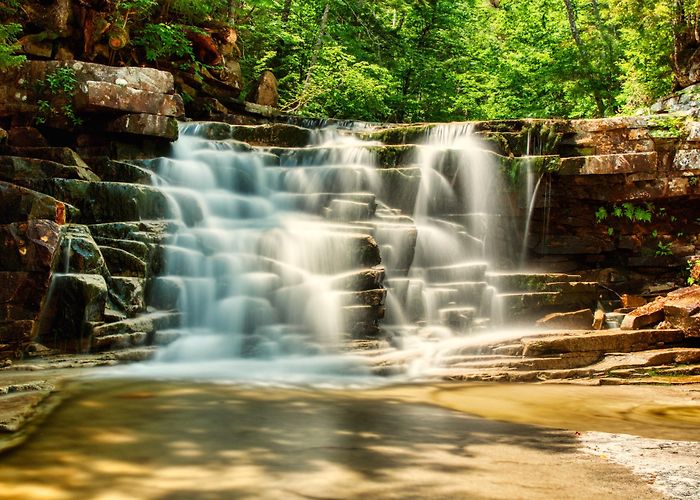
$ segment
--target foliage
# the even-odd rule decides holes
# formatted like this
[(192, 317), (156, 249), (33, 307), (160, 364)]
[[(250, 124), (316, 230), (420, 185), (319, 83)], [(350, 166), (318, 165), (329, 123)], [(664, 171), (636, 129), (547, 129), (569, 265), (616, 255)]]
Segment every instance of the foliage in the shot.
[(673, 255), (673, 254), (671, 250), (670, 243), (663, 243), (659, 241), (657, 244), (657, 248), (655, 254), (657, 256), (669, 256)]
[(25, 60), (24, 56), (15, 55), (16, 48), (16, 37), (22, 30), (21, 25), (14, 23), (10, 24), (0, 24), (0, 70), (21, 64)]
[[(35, 121), (38, 124), (45, 124), (49, 119), (58, 118), (65, 118), (70, 123), (75, 126), (80, 126), (83, 122), (81, 118), (77, 116), (70, 100), (78, 83), (73, 69), (68, 67), (60, 67), (50, 73), (42, 80), (36, 82), (37, 91), (44, 97), (37, 100), (38, 111)], [(55, 102), (58, 107), (54, 107)]]
[(700, 258), (695, 257), (688, 260), (687, 265), (688, 276), (687, 281), (688, 285), (692, 285), (700, 283)]
[(157, 24), (148, 24), (137, 34), (132, 43), (143, 48), (145, 52), (146, 59), (150, 61), (155, 61), (162, 58), (170, 58), (175, 57), (188, 60), (194, 60), (194, 54), (191, 44), (186, 35), (182, 25), (174, 24), (159, 23)]

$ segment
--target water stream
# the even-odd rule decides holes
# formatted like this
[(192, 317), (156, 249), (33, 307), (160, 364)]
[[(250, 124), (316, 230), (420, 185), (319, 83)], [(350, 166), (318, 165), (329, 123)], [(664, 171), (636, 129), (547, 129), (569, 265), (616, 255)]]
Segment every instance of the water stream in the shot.
[[(483, 148), (469, 124), (435, 125), (396, 169), (380, 164), (376, 143), (358, 139), (352, 131), (327, 128), (314, 130), (309, 146), (302, 148), (261, 148), (230, 139), (209, 140), (209, 127), (222, 124), (185, 123), (171, 156), (147, 163), (183, 225), (166, 246), (164, 272), (154, 285), (156, 295), (176, 297), (175, 304), (183, 314), (182, 328), (158, 332), (159, 341), (170, 344), (159, 353), (157, 362), (221, 363), (236, 360), (245, 373), (255, 372), (250, 363), (273, 359), (281, 373), (309, 370), (315, 374), (337, 370), (335, 360), (350, 337), (388, 336), (394, 345), (405, 345), (407, 339), (432, 340), (486, 331), (503, 322), (496, 290), (488, 282), (486, 273), (518, 262), (520, 242), (506, 226), (503, 177), (491, 153)], [(364, 372), (344, 359), (339, 365), (353, 375)], [(528, 206), (531, 212), (536, 187), (528, 185)]]

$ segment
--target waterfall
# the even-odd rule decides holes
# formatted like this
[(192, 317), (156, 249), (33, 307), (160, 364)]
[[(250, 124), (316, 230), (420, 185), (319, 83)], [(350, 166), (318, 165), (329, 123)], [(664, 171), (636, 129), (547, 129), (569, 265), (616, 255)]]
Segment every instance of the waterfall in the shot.
[[(491, 152), (482, 147), (470, 124), (435, 125), (398, 165), (382, 165), (377, 153), (383, 144), (359, 139), (352, 131), (329, 127), (312, 130), (307, 147), (256, 147), (228, 138), (209, 140), (208, 127), (216, 126), (219, 138), (223, 124), (184, 123), (171, 155), (145, 162), (182, 223), (165, 247), (163, 273), (152, 286), (155, 297), (168, 297), (183, 316), (180, 328), (157, 332), (156, 340), (168, 345), (159, 351), (158, 363), (205, 363), (211, 370), (217, 362), (234, 362), (252, 372), (251, 363), (274, 360), (274, 371), (289, 376), (285, 370), (331, 370), (328, 359), (344, 351), (353, 337), (440, 339), (486, 330), (492, 322), (501, 323), (503, 312), (494, 286), (488, 282), (487, 271), (501, 268), (519, 250), (504, 229), (503, 176)], [(352, 373), (365, 373), (361, 368), (340, 365)]]

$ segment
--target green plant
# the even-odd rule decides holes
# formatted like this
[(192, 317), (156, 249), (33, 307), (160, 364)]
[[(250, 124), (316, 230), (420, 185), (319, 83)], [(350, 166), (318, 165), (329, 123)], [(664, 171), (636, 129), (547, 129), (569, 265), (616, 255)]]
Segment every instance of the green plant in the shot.
[(669, 256), (673, 255), (670, 243), (666, 243), (658, 242), (656, 252), (655, 250), (655, 254), (658, 258), (658, 256)]
[(600, 223), (606, 219), (607, 219), (608, 215), (608, 214), (607, 210), (603, 207), (599, 207), (595, 213), (596, 223)]
[(688, 180), (689, 185), (694, 187), (698, 185), (698, 177), (696, 176), (690, 176)]
[[(77, 126), (83, 123), (82, 119), (78, 117), (70, 100), (78, 84), (75, 72), (72, 68), (66, 67), (61, 67), (46, 75), (44, 79), (37, 82), (36, 85), (38, 93), (44, 97), (37, 100), (37, 114), (35, 118), (35, 123), (40, 124), (45, 124), (49, 118), (62, 117), (68, 120), (72, 125)], [(58, 101), (66, 101), (57, 108), (52, 104)]]
[(146, 25), (132, 41), (133, 45), (143, 47), (147, 60), (151, 61), (155, 61), (162, 58), (171, 58), (175, 57), (192, 61), (195, 59), (191, 43), (188, 39), (183, 26), (176, 24), (159, 23)]
[(609, 236), (613, 236), (614, 232), (614, 228), (612, 227), (608, 227), (607, 229), (607, 233)]
[(0, 24), (0, 70), (18, 65), (25, 61), (25, 56), (17, 55), (15, 53), (18, 47), (16, 42), (17, 36), (21, 33), (22, 29), (21, 25), (14, 23), (10, 24)]
[(688, 285), (692, 285), (700, 283), (700, 257), (692, 257), (687, 262), (687, 266), (688, 276), (686, 281)]
[(658, 232), (657, 230), (653, 230), (651, 234), (651, 235), (653, 238), (657, 238), (658, 236)]

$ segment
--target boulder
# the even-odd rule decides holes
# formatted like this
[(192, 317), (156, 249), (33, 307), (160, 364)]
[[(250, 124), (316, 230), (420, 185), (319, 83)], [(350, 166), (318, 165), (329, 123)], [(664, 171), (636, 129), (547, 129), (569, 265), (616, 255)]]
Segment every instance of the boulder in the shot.
[(594, 319), (594, 315), (591, 309), (583, 309), (581, 310), (572, 312), (554, 313), (548, 315), (538, 320), (537, 325), (541, 327), (554, 329), (558, 328), (580, 330), (589, 330), (593, 325)]
[(33, 127), (13, 127), (9, 129), (8, 136), (8, 146), (13, 147), (47, 147), (48, 143), (43, 134)]
[(42, 344), (59, 349), (64, 352), (84, 352), (90, 347), (90, 339), (91, 323), (103, 321), (108, 294), (107, 284), (102, 276), (98, 275), (74, 274), (57, 274), (52, 277), (51, 290), (45, 307), (44, 320), (40, 325), (39, 340)]
[(262, 73), (257, 82), (251, 89), (246, 98), (247, 101), (260, 105), (277, 108), (279, 99), (277, 79), (271, 71), (267, 70)]
[(145, 297), (145, 291), (146, 283), (145, 279), (126, 277), (115, 277), (110, 278), (110, 295), (114, 301), (115, 299), (124, 311), (132, 315), (138, 313), (144, 312), (146, 308)]
[(634, 330), (639, 329), (656, 324), (662, 321), (664, 317), (663, 309), (665, 300), (664, 298), (657, 298), (656, 300), (634, 310), (626, 315), (623, 320), (620, 328), (624, 330)]
[(666, 323), (673, 328), (678, 328), (683, 330), (688, 337), (700, 337), (700, 286), (695, 285), (678, 294), (669, 294), (664, 304), (663, 309)]
[(62, 227), (60, 247), (57, 263), (54, 268), (55, 272), (68, 273), (91, 274), (97, 274), (105, 276), (109, 276), (107, 266), (98, 246), (87, 227), (82, 225), (72, 224)]
[[(696, 285), (690, 287), (684, 288), (670, 292), (666, 297), (658, 297), (653, 301), (635, 309), (626, 315), (620, 327), (624, 330), (631, 330), (638, 329), (661, 322), (665, 319), (665, 311), (667, 304), (675, 321), (680, 325), (684, 325), (692, 330), (694, 322), (693, 316), (700, 311), (700, 309), (696, 310), (694, 304), (698, 304), (700, 293), (700, 287)], [(683, 326), (679, 326), (676, 328), (683, 328)]]

